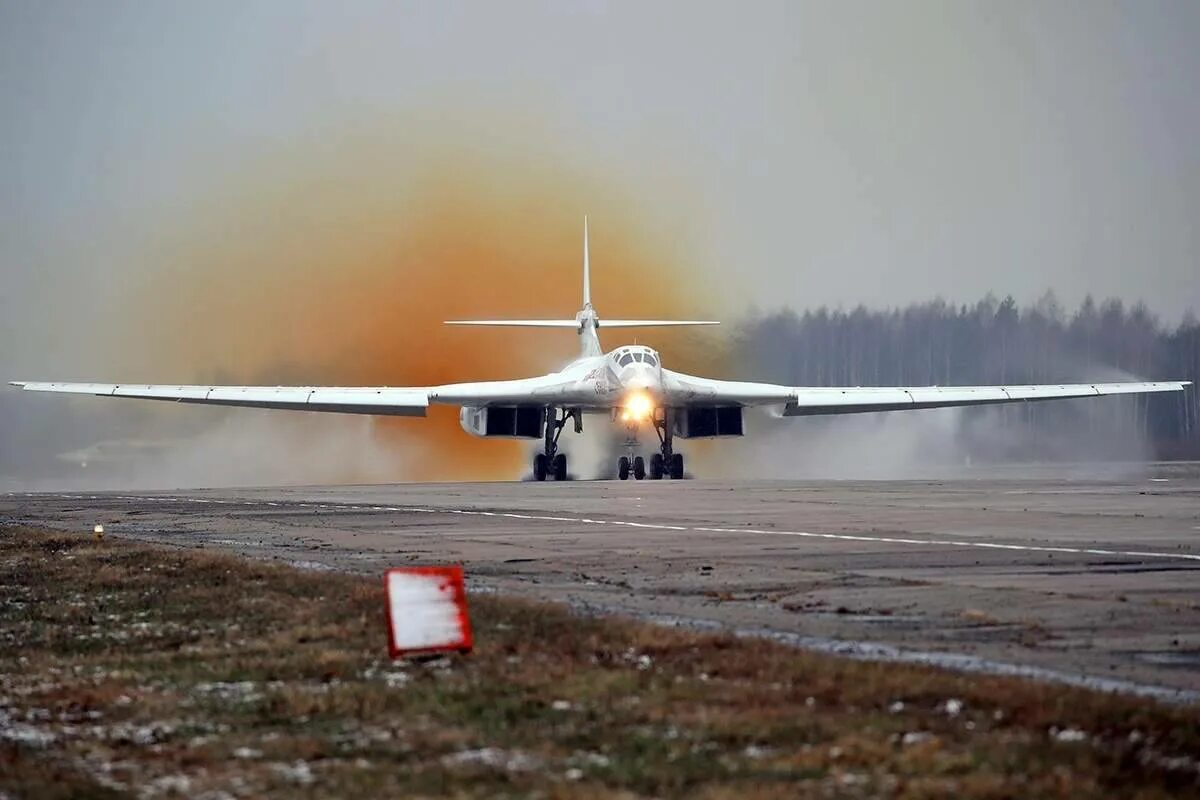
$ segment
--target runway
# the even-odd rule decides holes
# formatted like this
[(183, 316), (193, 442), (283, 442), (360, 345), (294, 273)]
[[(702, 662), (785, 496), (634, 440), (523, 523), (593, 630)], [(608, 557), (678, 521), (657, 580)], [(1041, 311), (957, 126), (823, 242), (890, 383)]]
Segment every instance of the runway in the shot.
[(1104, 471), (1063, 468), (973, 470), (954, 480), (886, 482), (610, 482), (444, 484), (98, 493), (70, 492), (0, 495), (0, 521), (88, 532), (99, 522), (112, 534), (188, 547), (216, 547), (307, 566), (370, 572), (402, 564), (462, 562), (474, 587), (647, 616), (852, 643), (872, 642), (910, 652), (936, 652), (1108, 680), (1200, 691), (1200, 466), (1173, 464)]

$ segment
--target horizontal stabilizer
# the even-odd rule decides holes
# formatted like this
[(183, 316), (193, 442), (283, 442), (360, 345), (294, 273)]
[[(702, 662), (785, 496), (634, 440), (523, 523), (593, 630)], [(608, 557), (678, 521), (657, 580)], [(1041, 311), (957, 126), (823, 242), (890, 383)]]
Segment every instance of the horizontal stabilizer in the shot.
[(685, 326), (704, 326), (719, 325), (719, 321), (681, 320), (607, 320), (601, 319), (598, 327), (607, 328), (652, 327)]
[(548, 319), (542, 320), (499, 319), (495, 320), (457, 320), (445, 321), (446, 325), (478, 326), (536, 327), (559, 328), (578, 328), (580, 323), (574, 319)]
[[(496, 320), (459, 320), (445, 321), (446, 325), (475, 326), (537, 327), (552, 328), (578, 328), (581, 324), (578, 319), (540, 320), (498, 319)], [(674, 326), (707, 326), (721, 324), (717, 321), (681, 320), (606, 320), (602, 319), (597, 321), (597, 328), (663, 327)]]

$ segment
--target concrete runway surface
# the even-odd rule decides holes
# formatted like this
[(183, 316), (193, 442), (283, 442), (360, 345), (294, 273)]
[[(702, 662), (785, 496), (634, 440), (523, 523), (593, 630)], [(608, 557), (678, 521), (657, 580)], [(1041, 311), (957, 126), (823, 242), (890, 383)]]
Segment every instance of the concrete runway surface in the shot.
[(1166, 688), (1177, 699), (1200, 700), (1200, 464), (1164, 464), (1125, 469), (1024, 468), (968, 471), (954, 480), (866, 482), (703, 481), (437, 484), (94, 493), (0, 494), (0, 520), (89, 533), (99, 521), (111, 534), (187, 547), (212, 547), (309, 566), (376, 572), (396, 564), (462, 562), (473, 586), (663, 620), (771, 632), (826, 649), (924, 659), (971, 668), (1016, 665), (1028, 672)]

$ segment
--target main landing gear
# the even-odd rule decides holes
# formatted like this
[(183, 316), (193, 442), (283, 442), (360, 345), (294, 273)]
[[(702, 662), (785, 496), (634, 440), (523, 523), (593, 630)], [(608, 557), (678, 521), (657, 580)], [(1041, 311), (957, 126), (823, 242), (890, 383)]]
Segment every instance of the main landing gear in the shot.
[(561, 419), (558, 418), (558, 408), (548, 407), (545, 428), (544, 452), (535, 455), (533, 461), (533, 477), (535, 481), (545, 481), (548, 477), (558, 481), (567, 481), (567, 456), (557, 452), (557, 441), (568, 420), (574, 418), (576, 434), (582, 432), (582, 418), (577, 409), (563, 409)]
[[(660, 452), (651, 456), (648, 467), (642, 456), (633, 457), (621, 456), (618, 462), (618, 478), (626, 481), (632, 472), (634, 479), (641, 480), (647, 476), (653, 480), (659, 480), (666, 476), (676, 480), (684, 478), (684, 459), (682, 454), (673, 452), (673, 435), (671, 429), (668, 410), (663, 408), (661, 420), (656, 413), (653, 419), (654, 429), (660, 441)], [(637, 443), (634, 435), (637, 429), (632, 429), (630, 438), (633, 445)]]

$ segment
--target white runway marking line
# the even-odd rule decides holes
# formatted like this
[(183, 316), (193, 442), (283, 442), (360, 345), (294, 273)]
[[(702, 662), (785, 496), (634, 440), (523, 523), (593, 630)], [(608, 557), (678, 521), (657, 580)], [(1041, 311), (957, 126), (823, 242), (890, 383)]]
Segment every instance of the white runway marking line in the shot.
[[(302, 508), (330, 508), (338, 510), (381, 510), (408, 513), (443, 513), (474, 516), (492, 516), (539, 521), (551, 521), (598, 525), (614, 525), (657, 530), (731, 534), (750, 534), (860, 542), (987, 549), (1042, 553), (1055, 553), (1195, 561), (1200, 562), (1200, 555), (1193, 554), (1139, 551), (1122, 551), (1102, 549), (1010, 544), (993, 542), (892, 537), (745, 528), (686, 526), (616, 520), (602, 520), (593, 518), (519, 514), (514, 512), (494, 512), (469, 509), (321, 504), (311, 502), (285, 503), (266, 501), (223, 500), (219, 499), (143, 496), (111, 496), (104, 498), (93, 495), (86, 499), (110, 499), (239, 505), (263, 504), (274, 507), (287, 506)], [(83, 499), (82, 496), (59, 494), (40, 495), (32, 493), (21, 493), (26, 497), (48, 496), (63, 499)]]

